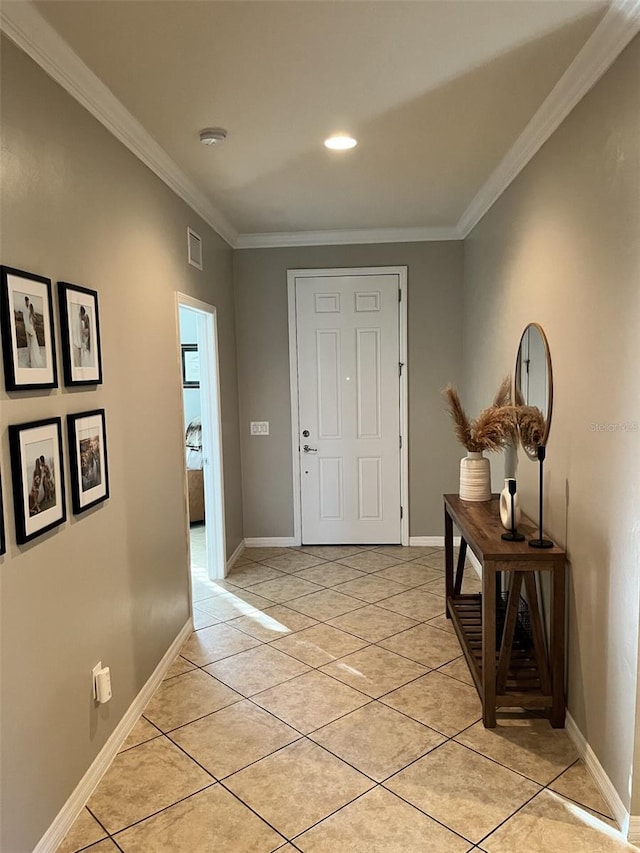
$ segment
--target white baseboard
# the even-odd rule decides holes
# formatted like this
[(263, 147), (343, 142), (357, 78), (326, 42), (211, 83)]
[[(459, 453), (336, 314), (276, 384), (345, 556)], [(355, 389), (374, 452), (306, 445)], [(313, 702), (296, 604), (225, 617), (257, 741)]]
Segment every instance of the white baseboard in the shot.
[(476, 556), (469, 547), (467, 550), (467, 558), (473, 567), (476, 573), (481, 580), (482, 577), (482, 565)]
[(244, 551), (246, 547), (245, 541), (246, 540), (242, 539), (237, 547), (229, 558), (226, 562), (225, 569), (225, 578), (229, 573), (234, 565)]
[[(444, 536), (421, 536), (417, 537), (410, 537), (409, 542), (409, 546), (444, 547)], [(467, 551), (467, 558), (471, 563), (478, 576), (482, 579), (482, 565), (470, 548)], [(454, 546), (459, 548), (461, 540), (461, 536), (454, 536)]]
[(629, 824), (627, 837), (630, 844), (640, 845), (640, 816), (635, 816), (631, 815), (629, 819)]
[(252, 537), (248, 538), (245, 538), (244, 543), (247, 548), (254, 547), (293, 547), (301, 545), (296, 541), (295, 537)]
[(177, 656), (194, 628), (190, 618), (177, 636), (140, 692), (136, 697), (75, 789), (45, 834), (35, 848), (33, 853), (54, 853), (89, 799), (137, 721), (148, 702)]
[[(444, 547), (444, 536), (417, 536), (415, 537), (410, 537), (409, 542), (409, 546), (436, 547)], [(460, 537), (454, 537), (454, 546), (459, 546), (460, 542)]]
[(631, 818), (618, 793), (600, 763), (595, 753), (588, 743), (569, 712), (567, 712), (566, 717), (565, 730), (575, 746), (612, 813), (623, 835), (628, 835), (631, 842), (631, 821), (635, 822), (634, 830), (637, 834), (636, 841), (640, 835), (640, 817)]

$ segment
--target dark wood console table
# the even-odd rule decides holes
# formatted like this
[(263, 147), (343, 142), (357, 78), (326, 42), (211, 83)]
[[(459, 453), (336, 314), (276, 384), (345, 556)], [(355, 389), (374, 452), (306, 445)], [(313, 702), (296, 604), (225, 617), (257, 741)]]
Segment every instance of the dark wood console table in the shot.
[[(496, 708), (517, 707), (549, 710), (551, 726), (562, 729), (565, 719), (564, 674), (565, 640), (565, 553), (561, 548), (533, 549), (525, 542), (508, 542), (500, 539), (504, 530), (500, 522), (498, 495), (485, 502), (461, 501), (458, 495), (444, 495), (446, 586), (447, 617), (451, 618), (482, 702), (484, 727), (496, 727)], [(538, 595), (537, 572), (549, 572), (551, 576), (551, 603), (549, 649), (547, 653)], [(467, 595), (461, 593), (467, 547), (473, 552), (482, 566), (482, 594)], [(461, 545), (455, 575), (453, 532), (454, 523), (461, 533)], [(524, 516), (518, 529), (529, 538), (535, 537), (535, 525)], [(508, 573), (508, 593), (502, 594), (501, 573)], [(520, 595), (526, 592), (526, 603)]]

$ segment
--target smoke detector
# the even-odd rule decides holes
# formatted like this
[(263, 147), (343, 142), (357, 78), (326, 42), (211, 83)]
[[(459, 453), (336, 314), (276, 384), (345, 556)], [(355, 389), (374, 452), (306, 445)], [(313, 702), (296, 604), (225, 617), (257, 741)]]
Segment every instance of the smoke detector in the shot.
[(227, 131), (222, 128), (216, 127), (214, 128), (207, 128), (200, 131), (199, 137), (202, 144), (207, 145), (215, 145), (224, 142), (227, 136)]

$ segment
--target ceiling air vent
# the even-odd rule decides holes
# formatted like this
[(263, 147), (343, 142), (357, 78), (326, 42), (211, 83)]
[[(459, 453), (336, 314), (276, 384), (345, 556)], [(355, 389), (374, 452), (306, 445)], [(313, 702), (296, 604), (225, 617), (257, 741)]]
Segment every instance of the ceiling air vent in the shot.
[(187, 231), (188, 239), (188, 263), (200, 270), (203, 270), (202, 257), (202, 241), (201, 237), (188, 227)]

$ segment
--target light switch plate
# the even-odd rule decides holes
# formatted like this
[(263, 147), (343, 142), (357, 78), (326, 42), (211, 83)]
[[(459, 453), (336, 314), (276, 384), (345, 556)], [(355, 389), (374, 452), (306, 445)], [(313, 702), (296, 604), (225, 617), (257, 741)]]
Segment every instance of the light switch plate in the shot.
[(269, 435), (269, 422), (250, 422), (250, 435)]

